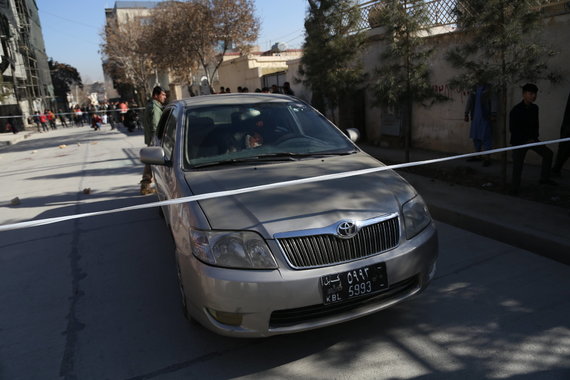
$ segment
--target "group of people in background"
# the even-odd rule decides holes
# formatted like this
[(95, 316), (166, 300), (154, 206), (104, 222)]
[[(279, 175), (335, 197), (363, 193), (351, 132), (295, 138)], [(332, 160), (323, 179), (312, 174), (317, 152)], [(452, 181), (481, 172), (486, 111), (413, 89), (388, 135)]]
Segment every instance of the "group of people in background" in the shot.
[[(483, 84), (476, 86), (470, 95), (466, 104), (465, 115), (465, 121), (471, 121), (469, 137), (473, 140), (474, 147), (476, 152), (484, 152), (492, 149), (492, 126), (496, 118), (497, 103), (496, 98), (492, 95), (490, 86)], [(511, 109), (508, 121), (511, 138), (509, 143), (513, 146), (520, 146), (528, 144), (539, 143), (539, 108), (535, 103), (539, 89), (534, 83), (526, 83), (522, 88), (522, 100)], [(530, 149), (542, 157), (541, 173), (539, 181), (540, 185), (557, 186), (556, 182), (552, 180), (550, 176), (560, 176), (561, 170), (570, 155), (570, 142), (561, 142), (553, 166), (554, 152), (545, 145), (539, 145), (516, 149), (512, 151), (512, 183), (510, 191), (511, 195), (518, 195), (520, 190), (522, 173), (526, 154)], [(564, 113), (560, 134), (560, 138), (570, 138), (570, 95), (569, 95)], [(483, 166), (489, 166), (491, 162), (489, 155), (483, 155)], [(479, 156), (467, 160), (481, 160)]]
[(57, 129), (56, 120), (56, 116), (51, 110), (47, 109), (43, 112), (36, 111), (32, 117), (36, 125), (39, 132), (46, 132), (50, 130), (54, 130)]
[[(289, 82), (284, 82), (282, 87), (280, 87), (276, 84), (274, 84), (270, 87), (256, 88), (254, 92), (257, 93), (272, 93), (283, 94), (291, 96), (295, 95), (293, 90), (292, 90)], [(225, 94), (232, 93), (231, 88), (227, 87), (221, 86), (217, 94)], [(237, 91), (239, 93), (250, 93), (248, 87), (238, 86)]]
[(138, 106), (134, 101), (130, 102), (124, 101), (117, 101), (95, 105), (83, 106), (75, 105), (68, 113), (61, 110), (56, 114), (51, 110), (36, 111), (30, 116), (29, 121), (35, 123), (38, 132), (42, 133), (57, 129), (57, 121), (59, 120), (60, 126), (65, 128), (73, 126), (80, 127), (87, 125), (91, 126), (95, 130), (100, 130), (103, 125), (110, 124), (111, 129), (115, 129), (116, 123), (120, 122), (131, 131), (136, 128), (142, 129), (138, 117), (137, 110)]

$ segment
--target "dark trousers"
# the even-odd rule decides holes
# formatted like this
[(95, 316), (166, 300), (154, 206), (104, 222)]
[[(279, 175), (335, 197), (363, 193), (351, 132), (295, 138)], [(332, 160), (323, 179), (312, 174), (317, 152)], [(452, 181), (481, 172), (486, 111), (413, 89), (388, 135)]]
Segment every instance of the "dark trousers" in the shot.
[[(570, 156), (570, 142), (560, 142), (559, 145), (557, 154), (554, 166), (552, 170), (557, 173), (559, 173), (567, 160)], [(563, 125), (561, 129), (561, 133), (560, 137), (565, 138), (570, 137), (570, 125)]]
[(513, 189), (518, 190), (520, 186), (521, 180), (521, 176), (525, 157), (528, 150), (533, 150), (542, 157), (541, 176), (541, 180), (549, 179), (552, 164), (553, 156), (553, 152), (547, 147), (543, 145), (528, 148), (518, 149), (513, 151), (513, 168), (512, 179)]
[(554, 166), (553, 169), (555, 172), (559, 173), (567, 160), (570, 156), (570, 142), (563, 142), (559, 144), (559, 146), (556, 161)]

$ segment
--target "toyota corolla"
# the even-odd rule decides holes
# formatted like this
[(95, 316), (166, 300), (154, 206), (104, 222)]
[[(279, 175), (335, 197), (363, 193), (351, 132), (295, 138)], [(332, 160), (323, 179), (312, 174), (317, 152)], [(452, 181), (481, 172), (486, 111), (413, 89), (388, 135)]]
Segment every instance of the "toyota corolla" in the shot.
[(141, 149), (141, 161), (152, 165), (159, 200), (168, 200), (217, 193), (214, 198), (176, 202), (162, 206), (161, 211), (174, 237), (179, 282), (185, 314), (218, 334), (242, 337), (265, 336), (302, 331), (332, 325), (371, 314), (414, 296), (427, 287), (435, 272), (438, 247), (436, 230), (423, 199), (403, 178), (357, 147), (357, 129), (344, 133), (309, 105), (295, 98), (273, 94), (228, 94), (196, 97), (172, 103), (165, 108), (158, 129), (155, 145)]

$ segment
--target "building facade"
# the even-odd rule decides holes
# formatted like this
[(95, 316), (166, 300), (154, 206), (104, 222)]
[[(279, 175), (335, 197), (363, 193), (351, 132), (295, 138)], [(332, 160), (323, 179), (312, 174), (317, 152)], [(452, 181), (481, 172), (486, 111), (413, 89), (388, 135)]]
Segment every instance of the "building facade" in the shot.
[[(13, 119), (19, 129), (23, 128), (26, 124), (28, 117), (36, 111), (53, 108), (55, 101), (49, 68), (37, 6), (35, 0), (0, 0), (0, 51), (1, 57), (0, 70), (2, 74), (0, 86), (0, 116), (23, 115), (23, 117)], [(4, 122), (0, 122), (0, 130), (4, 133)]]
[[(278, 52), (253, 52), (246, 55), (227, 53), (219, 69), (218, 82), (213, 83), (215, 89), (221, 86), (228, 87), (235, 92), (238, 87), (247, 87), (251, 93), (257, 88), (270, 87), (274, 84), (281, 88), (284, 82), (290, 82), (294, 87), (296, 83), (293, 77), (295, 70), (290, 70), (290, 65), (295, 65), (300, 59), (302, 55), (302, 50), (286, 50)], [(299, 86), (298, 90), (303, 91)]]

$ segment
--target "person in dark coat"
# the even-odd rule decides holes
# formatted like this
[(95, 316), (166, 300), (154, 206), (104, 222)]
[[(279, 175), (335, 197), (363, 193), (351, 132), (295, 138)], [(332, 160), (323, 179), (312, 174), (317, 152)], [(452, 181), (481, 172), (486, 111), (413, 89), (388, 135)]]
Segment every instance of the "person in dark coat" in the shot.
[[(554, 166), (552, 169), (552, 174), (557, 176), (561, 176), (561, 170), (567, 160), (570, 156), (570, 142), (560, 142)], [(561, 127), (560, 138), (566, 138), (570, 137), (570, 95), (569, 95), (566, 106)]]
[[(538, 88), (535, 84), (527, 83), (522, 88), (522, 94), (523, 100), (512, 108), (509, 115), (509, 127), (511, 135), (511, 145), (515, 146), (539, 142), (539, 107), (535, 104)], [(556, 185), (556, 183), (550, 179), (550, 173), (553, 156), (553, 152), (547, 147), (542, 145), (533, 147), (517, 149), (513, 151), (513, 162), (512, 185), (511, 193), (516, 196), (519, 192), (522, 172), (525, 156), (528, 150), (533, 150), (542, 157), (541, 177), (539, 183), (549, 185)]]

